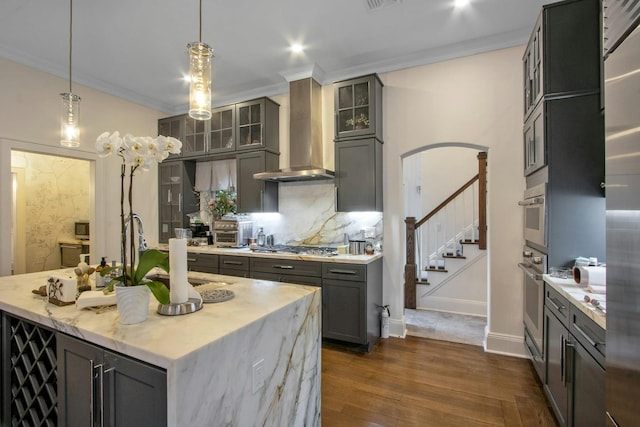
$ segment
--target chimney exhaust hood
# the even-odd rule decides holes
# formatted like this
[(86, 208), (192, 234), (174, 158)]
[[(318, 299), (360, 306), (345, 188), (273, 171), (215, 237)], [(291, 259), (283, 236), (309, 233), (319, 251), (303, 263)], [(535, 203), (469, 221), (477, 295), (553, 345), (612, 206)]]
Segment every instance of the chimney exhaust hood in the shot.
[(328, 170), (323, 167), (322, 136), (321, 85), (311, 77), (290, 82), (290, 167), (281, 169), (277, 171), (257, 173), (253, 175), (254, 179), (282, 182), (322, 180), (333, 179), (335, 175), (333, 171)]

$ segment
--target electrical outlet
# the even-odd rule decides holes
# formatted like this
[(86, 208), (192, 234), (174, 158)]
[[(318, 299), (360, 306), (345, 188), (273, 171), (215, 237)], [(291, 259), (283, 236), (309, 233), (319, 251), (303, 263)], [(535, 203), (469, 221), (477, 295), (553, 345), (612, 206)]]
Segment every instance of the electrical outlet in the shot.
[(252, 371), (252, 393), (255, 394), (258, 390), (264, 386), (265, 379), (264, 368), (264, 359), (261, 359), (253, 364)]

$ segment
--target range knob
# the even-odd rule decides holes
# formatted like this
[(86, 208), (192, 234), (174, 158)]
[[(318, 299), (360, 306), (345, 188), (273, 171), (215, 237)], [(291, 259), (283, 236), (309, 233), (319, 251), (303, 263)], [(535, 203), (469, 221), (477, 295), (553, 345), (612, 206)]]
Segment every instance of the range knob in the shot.
[(526, 250), (524, 250), (523, 253), (523, 257), (527, 258), (531, 258), (533, 255), (532, 251)]
[(542, 264), (542, 257), (538, 256), (532, 256), (531, 259), (534, 264)]

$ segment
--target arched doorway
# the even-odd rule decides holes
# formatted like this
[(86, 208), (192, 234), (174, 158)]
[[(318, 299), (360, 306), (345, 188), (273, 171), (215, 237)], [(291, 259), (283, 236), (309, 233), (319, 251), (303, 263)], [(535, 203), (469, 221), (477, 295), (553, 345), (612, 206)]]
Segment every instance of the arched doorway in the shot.
[[(402, 160), (405, 217), (414, 217), (419, 221), (424, 218), (415, 234), (417, 285), (406, 288), (405, 293), (415, 289), (415, 308), (405, 309), (407, 334), (479, 345), (483, 345), (488, 312), (487, 304), (489, 291), (487, 252), (485, 244), (478, 245), (478, 196), (479, 192), (478, 171), (480, 152), (487, 153), (488, 147), (458, 142), (445, 142), (419, 148), (403, 155)], [(486, 195), (486, 177), (481, 192)], [(485, 217), (481, 219), (482, 227), (486, 229)]]

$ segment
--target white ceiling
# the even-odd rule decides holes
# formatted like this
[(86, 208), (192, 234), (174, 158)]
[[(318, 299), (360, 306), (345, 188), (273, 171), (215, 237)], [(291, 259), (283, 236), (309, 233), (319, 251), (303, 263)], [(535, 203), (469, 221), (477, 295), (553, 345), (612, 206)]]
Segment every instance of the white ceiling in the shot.
[[(213, 105), (218, 106), (259, 96), (268, 96), (288, 92), (288, 81), (307, 76), (312, 68), (317, 80), (322, 84), (373, 72), (384, 72), (526, 43), (541, 6), (551, 0), (473, 0), (467, 9), (455, 9), (451, 0), (203, 0), (202, 40), (214, 48)], [(76, 0), (73, 5), (73, 82), (83, 84), (171, 114), (185, 113), (188, 100), (188, 88), (182, 77), (188, 70), (187, 43), (198, 40), (199, 0)], [(67, 78), (69, 74), (69, 0), (0, 0), (0, 56)], [(293, 41), (303, 44), (307, 50), (295, 56), (288, 48)], [(367, 5), (386, 2), (397, 3), (372, 10)], [(67, 86), (60, 88), (60, 92), (68, 92)]]

